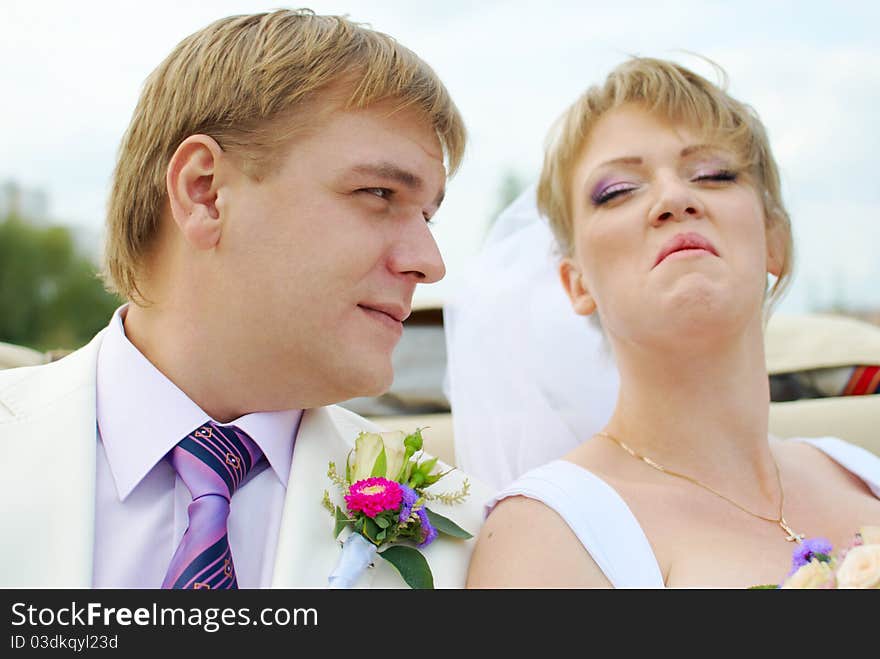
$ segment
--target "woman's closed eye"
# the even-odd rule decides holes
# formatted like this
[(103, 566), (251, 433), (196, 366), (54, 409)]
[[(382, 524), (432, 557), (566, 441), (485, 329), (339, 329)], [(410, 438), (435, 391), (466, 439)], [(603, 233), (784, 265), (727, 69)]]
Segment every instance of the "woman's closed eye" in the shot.
[(736, 182), (738, 175), (738, 173), (734, 171), (725, 169), (720, 169), (718, 170), (711, 170), (698, 172), (691, 180), (694, 182), (714, 182), (718, 183), (729, 182)]
[(597, 186), (591, 195), (591, 199), (594, 206), (600, 206), (637, 189), (639, 185), (629, 182), (617, 182), (609, 184)]

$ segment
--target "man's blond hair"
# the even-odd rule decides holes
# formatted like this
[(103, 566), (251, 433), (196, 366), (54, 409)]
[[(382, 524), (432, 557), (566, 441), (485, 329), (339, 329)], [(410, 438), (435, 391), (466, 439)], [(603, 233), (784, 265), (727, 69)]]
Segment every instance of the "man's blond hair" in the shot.
[(537, 194), (539, 211), (548, 219), (563, 256), (570, 256), (573, 248), (572, 190), (574, 171), (587, 145), (592, 128), (605, 113), (626, 104), (637, 104), (653, 114), (693, 127), (706, 137), (730, 148), (740, 157), (762, 201), (768, 227), (780, 231), (784, 239), (782, 272), (768, 293), (769, 306), (777, 301), (790, 281), (794, 255), (790, 219), (782, 201), (778, 169), (771, 151), (764, 126), (752, 108), (730, 96), (725, 90), (726, 77), (720, 67), (714, 65), (723, 83), (717, 85), (676, 63), (659, 59), (635, 57), (613, 69), (603, 84), (592, 86), (573, 103), (555, 123), (548, 138)]
[(358, 109), (391, 99), (397, 109), (414, 108), (433, 126), (444, 150), (450, 176), (457, 170), (464, 153), (466, 134), (462, 118), (441, 81), (426, 63), (391, 37), (339, 16), (320, 16), (305, 8), (223, 18), (184, 39), (148, 78), (119, 151), (108, 208), (104, 278), (107, 286), (127, 299), (144, 301), (138, 286), (144, 259), (154, 240), (167, 199), (165, 176), (168, 163), (181, 142), (192, 134), (209, 134), (222, 148), (240, 158), (245, 172), (257, 180), (267, 174), (286, 143), (298, 132), (314, 126), (324, 108), (322, 93), (331, 88), (341, 91), (340, 108)]

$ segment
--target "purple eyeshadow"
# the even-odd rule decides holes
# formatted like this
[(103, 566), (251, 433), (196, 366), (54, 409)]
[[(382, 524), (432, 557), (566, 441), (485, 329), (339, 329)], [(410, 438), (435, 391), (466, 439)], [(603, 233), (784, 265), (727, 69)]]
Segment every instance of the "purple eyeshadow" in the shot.
[(609, 187), (613, 184), (614, 180), (610, 175), (599, 180), (594, 187), (590, 196), (593, 203), (597, 204), (601, 201), (603, 194), (606, 190)]

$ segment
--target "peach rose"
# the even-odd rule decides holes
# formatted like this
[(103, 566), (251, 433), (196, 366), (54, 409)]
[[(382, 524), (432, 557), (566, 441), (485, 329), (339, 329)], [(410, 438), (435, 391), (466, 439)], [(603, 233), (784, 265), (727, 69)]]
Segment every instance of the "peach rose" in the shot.
[(785, 580), (781, 586), (784, 589), (817, 589), (834, 588), (835, 584), (835, 576), (830, 564), (813, 558), (810, 562), (802, 566), (792, 575)]
[(880, 589), (880, 544), (866, 544), (854, 547), (848, 551), (838, 571), (837, 577), (840, 588)]

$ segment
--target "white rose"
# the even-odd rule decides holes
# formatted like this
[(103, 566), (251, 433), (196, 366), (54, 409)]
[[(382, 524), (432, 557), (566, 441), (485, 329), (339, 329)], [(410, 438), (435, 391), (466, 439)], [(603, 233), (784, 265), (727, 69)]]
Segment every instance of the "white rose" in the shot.
[(880, 544), (880, 526), (864, 526), (859, 529), (859, 533), (861, 537), (862, 543), (864, 545)]
[(386, 454), (386, 473), (385, 477), (391, 480), (396, 480), (404, 464), (405, 454), (405, 450), (404, 441), (407, 435), (402, 431), (380, 432)]
[(841, 565), (837, 575), (839, 588), (880, 589), (880, 544), (866, 544), (854, 547), (848, 551)]
[[(384, 444), (379, 434), (373, 433), (361, 432), (355, 441), (354, 462), (351, 466), (351, 483), (372, 477), (376, 462), (384, 455)], [(384, 470), (380, 477), (385, 475)]]
[(782, 584), (781, 588), (786, 589), (810, 589), (833, 588), (834, 584), (834, 574), (829, 563), (814, 559), (802, 566)]
[(406, 433), (399, 431), (376, 433), (361, 432), (355, 442), (354, 462), (351, 466), (351, 479), (352, 483), (374, 476), (395, 480), (403, 466), (406, 452), (404, 444)]

